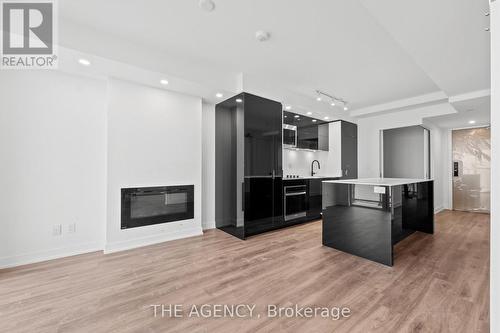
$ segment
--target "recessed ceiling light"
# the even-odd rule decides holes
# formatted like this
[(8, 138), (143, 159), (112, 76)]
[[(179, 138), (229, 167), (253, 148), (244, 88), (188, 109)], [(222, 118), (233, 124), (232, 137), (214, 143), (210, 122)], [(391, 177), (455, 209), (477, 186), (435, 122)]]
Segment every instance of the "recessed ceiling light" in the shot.
[(199, 7), (203, 10), (209, 12), (213, 11), (215, 8), (215, 3), (211, 0), (200, 0), (199, 3)]
[(223, 94), (221, 93), (216, 93), (215, 97), (216, 96), (218, 98), (222, 98), (223, 96)]
[(470, 119), (469, 124), (474, 124), (477, 122), (475, 120), (471, 120)]
[(238, 98), (236, 100), (237, 103), (241, 103), (244, 101), (242, 99)]
[(312, 122), (317, 122), (317, 120), (316, 119), (312, 119)]
[(89, 60), (82, 58), (77, 61), (82, 65), (87, 66), (89, 66), (91, 64)]
[(312, 115), (312, 112), (307, 112), (307, 115)]
[(296, 118), (297, 118), (301, 117), (298, 115), (293, 116)]
[(334, 101), (333, 100), (330, 104), (331, 106), (335, 106), (336, 105)]
[(328, 120), (330, 118), (327, 116), (323, 118), (326, 120)]
[(169, 82), (167, 82), (169, 81), (165, 79), (161, 79), (160, 82), (162, 85), (168, 85)]
[(285, 105), (285, 110), (290, 110), (293, 108), (289, 105), (287, 105), (286, 107)]
[(343, 109), (346, 111), (348, 110), (348, 107), (346, 106), (345, 105)]
[(319, 95), (316, 99), (317, 102), (318, 100), (318, 102), (322, 100), (322, 99)]

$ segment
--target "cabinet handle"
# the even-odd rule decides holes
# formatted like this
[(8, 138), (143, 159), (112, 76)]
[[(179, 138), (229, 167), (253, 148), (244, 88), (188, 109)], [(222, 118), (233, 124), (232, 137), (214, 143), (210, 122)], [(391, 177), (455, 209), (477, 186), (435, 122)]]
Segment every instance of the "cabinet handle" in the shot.
[(242, 211), (245, 211), (245, 194), (244, 185), (245, 183), (243, 182), (241, 187), (242, 203)]

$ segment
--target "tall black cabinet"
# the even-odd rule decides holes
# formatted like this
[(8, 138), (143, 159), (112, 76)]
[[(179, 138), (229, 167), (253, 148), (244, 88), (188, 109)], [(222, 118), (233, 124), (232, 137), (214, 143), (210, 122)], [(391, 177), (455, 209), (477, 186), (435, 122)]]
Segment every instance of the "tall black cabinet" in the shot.
[(357, 126), (356, 124), (344, 121), (341, 121), (341, 159), (342, 179), (354, 179), (358, 178), (357, 157), (358, 152), (357, 149)]
[(216, 195), (215, 199), (216, 205), (215, 220), (218, 228), (242, 239), (246, 237), (276, 228), (283, 224), (282, 161), (282, 107), (281, 103), (247, 93), (242, 93), (216, 105), (215, 115), (216, 129), (216, 172), (215, 179)]

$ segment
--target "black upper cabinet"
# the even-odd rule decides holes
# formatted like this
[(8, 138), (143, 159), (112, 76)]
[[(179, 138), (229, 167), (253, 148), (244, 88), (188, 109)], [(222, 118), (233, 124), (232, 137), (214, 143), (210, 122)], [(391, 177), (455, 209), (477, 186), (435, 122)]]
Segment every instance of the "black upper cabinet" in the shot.
[(281, 103), (245, 93), (243, 101), (244, 105), (244, 142), (245, 160), (244, 162), (245, 176), (269, 176), (282, 174), (282, 148)]
[[(328, 151), (329, 146), (328, 143), (328, 123), (317, 119), (285, 111), (283, 114), (283, 124), (293, 125), (297, 127), (297, 144), (296, 148), (316, 150), (324, 150)], [(285, 142), (288, 138), (284, 138)]]
[(298, 127), (297, 130), (297, 147), (300, 148), (317, 150), (318, 148), (318, 130), (317, 126), (312, 125), (310, 126)]

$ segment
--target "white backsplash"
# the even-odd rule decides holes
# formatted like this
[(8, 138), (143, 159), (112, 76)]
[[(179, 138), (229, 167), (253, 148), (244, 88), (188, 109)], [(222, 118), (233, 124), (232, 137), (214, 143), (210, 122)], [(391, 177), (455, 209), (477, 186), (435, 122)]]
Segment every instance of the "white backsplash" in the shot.
[(316, 176), (336, 176), (335, 171), (329, 168), (328, 153), (327, 151), (319, 151), (315, 152), (311, 151), (283, 149), (283, 175), (311, 176), (311, 164), (313, 160), (319, 160), (322, 169), (317, 169), (317, 164), (315, 163), (314, 169), (317, 173)]

